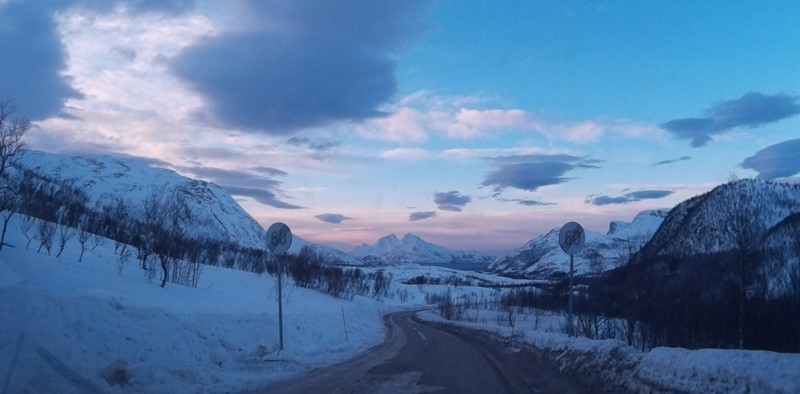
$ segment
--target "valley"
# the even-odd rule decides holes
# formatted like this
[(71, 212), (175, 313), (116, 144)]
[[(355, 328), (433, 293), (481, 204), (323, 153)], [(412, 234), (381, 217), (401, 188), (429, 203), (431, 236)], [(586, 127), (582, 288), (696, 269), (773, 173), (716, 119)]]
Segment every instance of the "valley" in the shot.
[[(585, 247), (577, 257), (575, 285), (577, 338), (565, 335), (568, 259), (558, 246), (557, 228), (498, 258), (436, 246), (414, 235), (390, 236), (348, 252), (310, 243), (296, 236), (287, 256), (260, 255), (256, 244), (265, 231), (219, 188), (165, 171), (109, 158), (71, 158), (26, 151), (19, 168), (41, 190), (58, 190), (68, 196), (71, 185), (84, 184), (85, 204), (61, 205), (59, 194), (31, 194), (31, 205), (10, 217), (0, 258), (3, 330), (0, 361), (6, 364), (4, 392), (26, 390), (70, 392), (125, 391), (169, 392), (192, 386), (213, 391), (258, 391), (316, 369), (351, 360), (383, 342), (389, 332), (382, 319), (398, 311), (421, 320), (481, 331), (496, 343), (553, 360), (561, 371), (592, 371), (573, 384), (638, 391), (667, 388), (684, 391), (724, 391), (744, 385), (756, 391), (793, 392), (797, 387), (792, 375), (770, 376), (775, 367), (752, 369), (745, 359), (752, 356), (788, 371), (800, 367), (799, 355), (736, 349), (736, 307), (719, 316), (706, 313), (703, 306), (714, 307), (713, 292), (736, 302), (734, 267), (712, 272), (722, 287), (705, 283), (706, 292), (683, 299), (669, 288), (685, 293), (703, 267), (722, 267), (738, 252), (734, 231), (709, 237), (730, 195), (752, 195), (754, 213), (740, 205), (735, 212), (746, 212), (749, 218), (761, 219), (763, 244), (746, 254), (754, 271), (748, 274), (745, 322), (760, 318), (762, 325), (745, 327), (745, 344), (791, 352), (796, 315), (771, 315), (773, 307), (795, 307), (792, 274), (799, 262), (793, 248), (799, 194), (796, 185), (744, 180), (725, 185), (667, 211), (643, 211), (631, 222), (613, 221), (606, 234), (587, 232)], [(138, 252), (147, 246), (136, 235), (137, 204), (146, 207), (156, 189), (171, 197), (170, 189), (182, 194), (190, 212), (170, 243), (181, 248)], [(286, 264), (284, 287), (286, 350), (277, 349), (276, 263)], [(127, 208), (116, 208), (130, 223), (118, 228), (89, 225), (122, 200)], [(80, 221), (55, 223), (50, 245), (39, 230), (49, 218), (67, 218), (63, 206), (72, 207)], [(404, 375), (424, 390), (432, 371), (419, 374)], [(688, 299), (707, 320), (698, 321), (679, 303)], [(662, 316), (684, 327), (688, 318), (693, 331), (680, 331), (652, 316)], [(708, 363), (732, 364), (723, 375)], [(160, 188), (146, 186), (154, 173)], [(707, 360), (708, 347), (722, 347)], [(55, 207), (56, 216), (45, 216), (48, 207)], [(608, 351), (626, 355), (609, 360)], [(764, 324), (764, 319), (780, 321), (778, 326)], [(728, 329), (715, 328), (719, 321), (728, 323)], [(676, 306), (685, 314), (670, 315)], [(688, 376), (701, 376), (688, 384)]]

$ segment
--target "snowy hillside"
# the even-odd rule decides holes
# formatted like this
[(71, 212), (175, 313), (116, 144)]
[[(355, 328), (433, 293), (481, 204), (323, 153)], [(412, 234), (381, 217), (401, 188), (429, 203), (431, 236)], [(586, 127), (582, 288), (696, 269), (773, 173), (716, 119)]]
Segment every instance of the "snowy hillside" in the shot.
[(778, 183), (749, 179), (717, 186), (711, 191), (683, 202), (670, 211), (663, 224), (642, 251), (642, 255), (651, 257), (662, 255), (681, 257), (733, 250), (736, 246), (736, 239), (739, 234), (748, 233), (755, 238), (761, 238), (778, 223), (792, 214), (800, 211), (800, 184)]
[[(78, 262), (79, 245), (73, 237), (60, 258), (26, 249), (26, 242), (19, 230), (23, 219), (15, 215), (9, 224), (8, 244), (0, 251), (0, 340), (0, 361), (3, 393), (51, 393), (124, 392), (157, 393), (195, 392), (237, 392), (260, 389), (267, 384), (328, 364), (344, 360), (382, 341), (385, 334), (381, 314), (394, 308), (385, 303), (362, 297), (350, 301), (338, 299), (284, 282), (284, 352), (278, 352), (278, 325), (275, 277), (204, 265), (197, 288), (175, 285), (158, 288), (158, 279), (148, 279), (133, 256), (124, 262), (108, 239)], [(343, 317), (347, 319), (347, 334), (344, 330)]]
[[(89, 205), (96, 207), (122, 202), (134, 211), (141, 210), (147, 197), (153, 192), (166, 193), (176, 191), (185, 197), (192, 213), (191, 223), (186, 226), (191, 238), (210, 239), (233, 243), (246, 248), (263, 249), (266, 232), (258, 222), (242, 209), (229, 193), (215, 184), (185, 177), (167, 169), (153, 167), (141, 161), (109, 156), (67, 156), (35, 151), (23, 151), (19, 158), (18, 165), (57, 182), (67, 181), (78, 187), (90, 197)], [(361, 262), (334, 248), (307, 242), (293, 233), (293, 241), (289, 253), (298, 253), (304, 246), (308, 246), (325, 258), (326, 262), (333, 264), (355, 265)]]
[(800, 282), (800, 242), (797, 237), (800, 226), (800, 183), (779, 183), (747, 179), (718, 186), (709, 192), (681, 203), (670, 212), (657, 232), (636, 257), (635, 261), (650, 266), (656, 270), (665, 268), (660, 262), (691, 259), (699, 261), (721, 261), (720, 257), (703, 257), (737, 252), (740, 248), (747, 254), (759, 253), (758, 257), (749, 260), (752, 265), (759, 267), (758, 272), (750, 275), (763, 282), (771, 297), (781, 296), (794, 292)]
[(99, 206), (122, 201), (134, 211), (142, 209), (145, 200), (151, 193), (158, 192), (168, 193), (175, 191), (185, 196), (192, 213), (191, 225), (187, 227), (192, 237), (218, 240), (237, 243), (241, 246), (251, 248), (263, 248), (265, 232), (259, 223), (240, 207), (228, 193), (215, 184), (187, 178), (167, 169), (156, 168), (139, 161), (107, 156), (67, 156), (35, 151), (25, 151), (20, 157), (18, 164), (25, 168), (57, 181), (70, 181), (85, 192), (91, 199), (90, 203)]
[(415, 235), (409, 233), (399, 240), (395, 235), (391, 234), (380, 239), (373, 245), (364, 244), (351, 251), (350, 255), (368, 264), (377, 265), (420, 264), (451, 264), (474, 263), (484, 263), (489, 262), (490, 258), (475, 252), (469, 252), (453, 250), (427, 242)]
[[(585, 247), (574, 257), (574, 267), (577, 274), (592, 274), (608, 270), (620, 264), (643, 245), (657, 229), (668, 212), (664, 210), (648, 210), (638, 214), (632, 222), (615, 221), (611, 222), (607, 233), (603, 234), (588, 230), (585, 231)], [(546, 234), (533, 239), (521, 247), (494, 261), (489, 267), (489, 271), (504, 275), (525, 277), (539, 279), (548, 279), (567, 274), (569, 269), (569, 256), (564, 253), (559, 245), (559, 228), (555, 228)]]

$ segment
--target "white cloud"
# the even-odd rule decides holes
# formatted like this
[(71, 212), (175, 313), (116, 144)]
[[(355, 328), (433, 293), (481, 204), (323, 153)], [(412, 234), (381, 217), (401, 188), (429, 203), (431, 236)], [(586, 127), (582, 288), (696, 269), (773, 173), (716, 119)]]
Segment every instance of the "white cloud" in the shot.
[(561, 153), (572, 154), (568, 152), (551, 150), (538, 147), (519, 147), (515, 148), (488, 148), (470, 149), (462, 148), (448, 149), (441, 152), (441, 156), (448, 158), (464, 159), (475, 158), (484, 158), (504, 156), (513, 156), (539, 154), (563, 154)]
[(425, 130), (425, 123), (427, 123), (424, 115), (417, 110), (407, 107), (403, 107), (398, 109), (390, 115), (384, 118), (379, 118), (370, 122), (366, 128), (360, 128), (364, 136), (395, 142), (422, 142), (427, 140), (428, 136)]
[(389, 141), (398, 143), (419, 142), (426, 142), (434, 135), (441, 135), (451, 139), (472, 139), (499, 132), (540, 133), (549, 139), (584, 144), (597, 141), (609, 133), (629, 138), (651, 138), (664, 139), (664, 131), (657, 126), (634, 122), (626, 119), (615, 120), (599, 118), (575, 121), (542, 119), (527, 111), (517, 108), (505, 109), (488, 107), (486, 100), (471, 96), (442, 97), (427, 91), (419, 91), (400, 99), (396, 105), (383, 109), (391, 114), (384, 118), (374, 120), (357, 127), (361, 135), (367, 138)]
[(534, 120), (524, 111), (517, 109), (504, 110), (500, 109), (479, 110), (461, 108), (446, 128), (446, 134), (452, 138), (471, 138), (479, 136), (488, 131), (506, 129), (510, 129), (533, 130), (540, 125)]
[(383, 152), (381, 155), (382, 158), (396, 160), (415, 160), (427, 157), (428, 153), (426, 150), (417, 148), (398, 148)]

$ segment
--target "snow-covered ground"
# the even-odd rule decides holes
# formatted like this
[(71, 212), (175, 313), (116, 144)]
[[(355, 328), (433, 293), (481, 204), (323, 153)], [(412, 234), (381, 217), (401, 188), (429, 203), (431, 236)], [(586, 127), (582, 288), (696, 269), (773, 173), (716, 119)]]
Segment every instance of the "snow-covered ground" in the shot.
[[(276, 284), (272, 277), (213, 267), (204, 267), (197, 288), (169, 284), (164, 288), (158, 287), (158, 279), (147, 279), (134, 257), (121, 269), (111, 241), (107, 241), (78, 261), (79, 244), (73, 237), (60, 258), (37, 252), (38, 243), (33, 240), (29, 251), (19, 230), (21, 218), (15, 217), (10, 223), (6, 243), (0, 255), (0, 393), (33, 392), (83, 393), (88, 392), (224, 392), (253, 390), (321, 366), (345, 360), (381, 342), (386, 332), (381, 317), (388, 312), (426, 303), (426, 295), (450, 294), (454, 300), (495, 300), (501, 290), (477, 286), (482, 284), (513, 285), (527, 282), (488, 275), (419, 265), (396, 266), (386, 270), (394, 279), (389, 297), (379, 301), (359, 296), (348, 302), (289, 284), (284, 291), (284, 351), (278, 352)], [(619, 341), (565, 337), (562, 316), (543, 313), (516, 316), (513, 341), (528, 344), (567, 370), (588, 375), (638, 391), (800, 393), (800, 355), (759, 351), (656, 349), (643, 353)], [(506, 312), (467, 310), (460, 325), (512, 337)], [(401, 282), (421, 277), (442, 282), (438, 284), (405, 285)], [(441, 321), (436, 313), (422, 312), (423, 318)], [(459, 286), (444, 284), (459, 279)]]
[(618, 340), (593, 340), (583, 337), (569, 337), (563, 333), (563, 316), (546, 313), (529, 312), (515, 316), (513, 328), (508, 323), (507, 311), (467, 310), (464, 316), (470, 316), (470, 322), (445, 320), (434, 311), (419, 312), (418, 316), (424, 320), (455, 325), (487, 332), (509, 341), (512, 346), (527, 346), (534, 351), (555, 362), (561, 370), (582, 376), (588, 380), (601, 382), (638, 392), (727, 393), (800, 393), (800, 354), (786, 354), (764, 351), (749, 351), (714, 349), (689, 350), (680, 348), (656, 348), (644, 353)]
[(276, 284), (273, 277), (213, 267), (204, 267), (197, 288), (169, 284), (164, 288), (158, 287), (158, 280), (147, 280), (134, 256), (120, 272), (113, 244), (109, 240), (78, 262), (79, 245), (75, 238), (69, 243), (60, 258), (37, 252), (38, 244), (33, 240), (29, 251), (19, 231), (21, 218), (17, 217), (10, 222), (6, 245), (0, 253), (0, 393), (39, 392), (218, 392), (250, 390), (313, 368), (347, 359), (382, 341), (385, 334), (382, 315), (400, 307), (362, 297), (347, 302), (314, 291), (288, 286), (284, 292), (284, 350), (279, 352)]

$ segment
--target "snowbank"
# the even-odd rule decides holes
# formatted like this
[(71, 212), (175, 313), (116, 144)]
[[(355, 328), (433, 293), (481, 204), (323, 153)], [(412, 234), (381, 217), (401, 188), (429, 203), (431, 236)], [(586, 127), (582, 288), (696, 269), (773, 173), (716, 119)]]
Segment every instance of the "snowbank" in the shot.
[(485, 319), (485, 323), (471, 323), (446, 321), (433, 311), (424, 311), (417, 314), (421, 319), (484, 331), (526, 347), (553, 362), (563, 371), (581, 376), (590, 382), (596, 381), (608, 386), (639, 392), (733, 393), (800, 393), (800, 354), (786, 354), (764, 351), (748, 351), (713, 349), (690, 350), (678, 348), (655, 348), (648, 352), (641, 352), (619, 340), (591, 340), (584, 337), (572, 338), (560, 333), (537, 331), (518, 322), (512, 336), (512, 328), (493, 324), (493, 319)]

